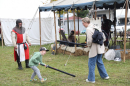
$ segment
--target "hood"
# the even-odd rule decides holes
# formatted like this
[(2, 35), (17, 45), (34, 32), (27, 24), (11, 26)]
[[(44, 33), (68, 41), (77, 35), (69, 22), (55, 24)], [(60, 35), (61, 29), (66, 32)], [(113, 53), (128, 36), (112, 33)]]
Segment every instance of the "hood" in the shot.
[(19, 25), (17, 24), (22, 23), (22, 20), (21, 19), (17, 19), (16, 22), (16, 26), (19, 27)]

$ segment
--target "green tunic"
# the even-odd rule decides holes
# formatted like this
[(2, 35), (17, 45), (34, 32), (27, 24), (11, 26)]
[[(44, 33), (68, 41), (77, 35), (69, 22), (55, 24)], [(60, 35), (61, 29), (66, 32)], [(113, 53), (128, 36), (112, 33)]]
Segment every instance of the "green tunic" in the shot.
[(35, 52), (34, 54), (29, 61), (29, 65), (30, 67), (34, 66), (38, 66), (40, 62), (41, 65), (42, 64), (46, 64), (42, 62), (42, 56), (40, 52)]

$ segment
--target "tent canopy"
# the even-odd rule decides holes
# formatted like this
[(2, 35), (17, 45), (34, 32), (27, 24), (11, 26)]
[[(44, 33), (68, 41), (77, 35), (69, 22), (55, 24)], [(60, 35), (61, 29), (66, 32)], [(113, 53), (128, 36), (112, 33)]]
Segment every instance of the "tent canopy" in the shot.
[[(93, 8), (94, 4), (97, 8), (104, 8), (108, 9), (106, 8), (114, 9), (114, 4), (116, 1), (116, 8), (119, 9), (119, 8), (124, 6), (125, 0), (86, 0), (88, 1), (84, 0), (70, 0), (72, 1), (68, 0), (58, 0), (60, 1), (56, 1), (52, 3), (46, 5), (42, 7), (39, 7), (39, 11), (41, 12), (42, 11), (51, 11), (49, 10), (54, 11), (58, 10), (59, 11), (65, 9), (63, 10), (76, 9), (88, 9), (86, 8), (90, 9)], [(129, 5), (130, 7), (130, 4)]]
[[(114, 9), (114, 3), (116, 3), (116, 8), (119, 9), (121, 8), (119, 7), (123, 7), (125, 2), (125, 0), (98, 0), (100, 1), (96, 1), (95, 4), (97, 8), (103, 8), (108, 9), (106, 8)], [(129, 1), (130, 1), (130, 0), (129, 0)]]
[(39, 7), (39, 11), (51, 11), (49, 10), (53, 11), (58, 10), (59, 11), (64, 9), (65, 10), (73, 9), (77, 8), (78, 9), (83, 9), (91, 7), (89, 8), (91, 8), (93, 4), (93, 2), (91, 2), (96, 0), (90, 0), (86, 1), (82, 0), (59, 0), (57, 1), (56, 1), (52, 3), (46, 5), (42, 7)]

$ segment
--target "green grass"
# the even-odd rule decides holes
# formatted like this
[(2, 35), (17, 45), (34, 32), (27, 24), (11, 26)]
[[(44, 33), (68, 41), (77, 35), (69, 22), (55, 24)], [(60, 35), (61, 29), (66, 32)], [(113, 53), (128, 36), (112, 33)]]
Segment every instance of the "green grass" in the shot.
[[(105, 59), (103, 59), (104, 64), (108, 74), (109, 74), (110, 78), (109, 80), (103, 80), (100, 76), (98, 72), (97, 68), (95, 68), (95, 77), (96, 83), (94, 84), (85, 82), (86, 77), (87, 79), (88, 71), (88, 56), (71, 56), (66, 66), (64, 66), (69, 56), (69, 55), (58, 54), (56, 55), (51, 55), (51, 51), (47, 52), (48, 53), (44, 56), (43, 57), (43, 62), (51, 66), (69, 73), (76, 75), (76, 77), (72, 77), (70, 76), (59, 72), (39, 65), (38, 67), (40, 71), (42, 76), (47, 78), (47, 81), (43, 83), (40, 83), (39, 80), (34, 82), (31, 82), (29, 81), (31, 76), (33, 72), (33, 70), (29, 68), (30, 69), (25, 68), (25, 62), (22, 62), (23, 70), (18, 70), (17, 67), (17, 62), (14, 61), (13, 52), (13, 47), (10, 47), (4, 46), (3, 49), (1, 45), (0, 48), (0, 86), (129, 86), (130, 84), (130, 60), (126, 60), (125, 63), (123, 61), (119, 62), (112, 61), (108, 61)], [(32, 53), (35, 52), (39, 50), (40, 46), (31, 46), (30, 49), (30, 56), (34, 54)], [(50, 44), (46, 45), (41, 45), (43, 46), (49, 49), (50, 49)], [(85, 37), (80, 37), (80, 41), (83, 42), (84, 42)], [(38, 79), (37, 75), (35, 78)]]

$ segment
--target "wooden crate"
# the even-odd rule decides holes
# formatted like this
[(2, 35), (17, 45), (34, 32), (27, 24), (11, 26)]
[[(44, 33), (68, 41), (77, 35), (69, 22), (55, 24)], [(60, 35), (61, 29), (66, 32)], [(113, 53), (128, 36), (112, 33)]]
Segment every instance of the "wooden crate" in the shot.
[[(127, 50), (128, 54), (125, 55), (125, 59), (128, 60), (126, 59), (130, 59), (130, 50)], [(120, 51), (121, 55), (121, 56), (122, 61), (124, 57), (123, 55), (124, 51)]]

